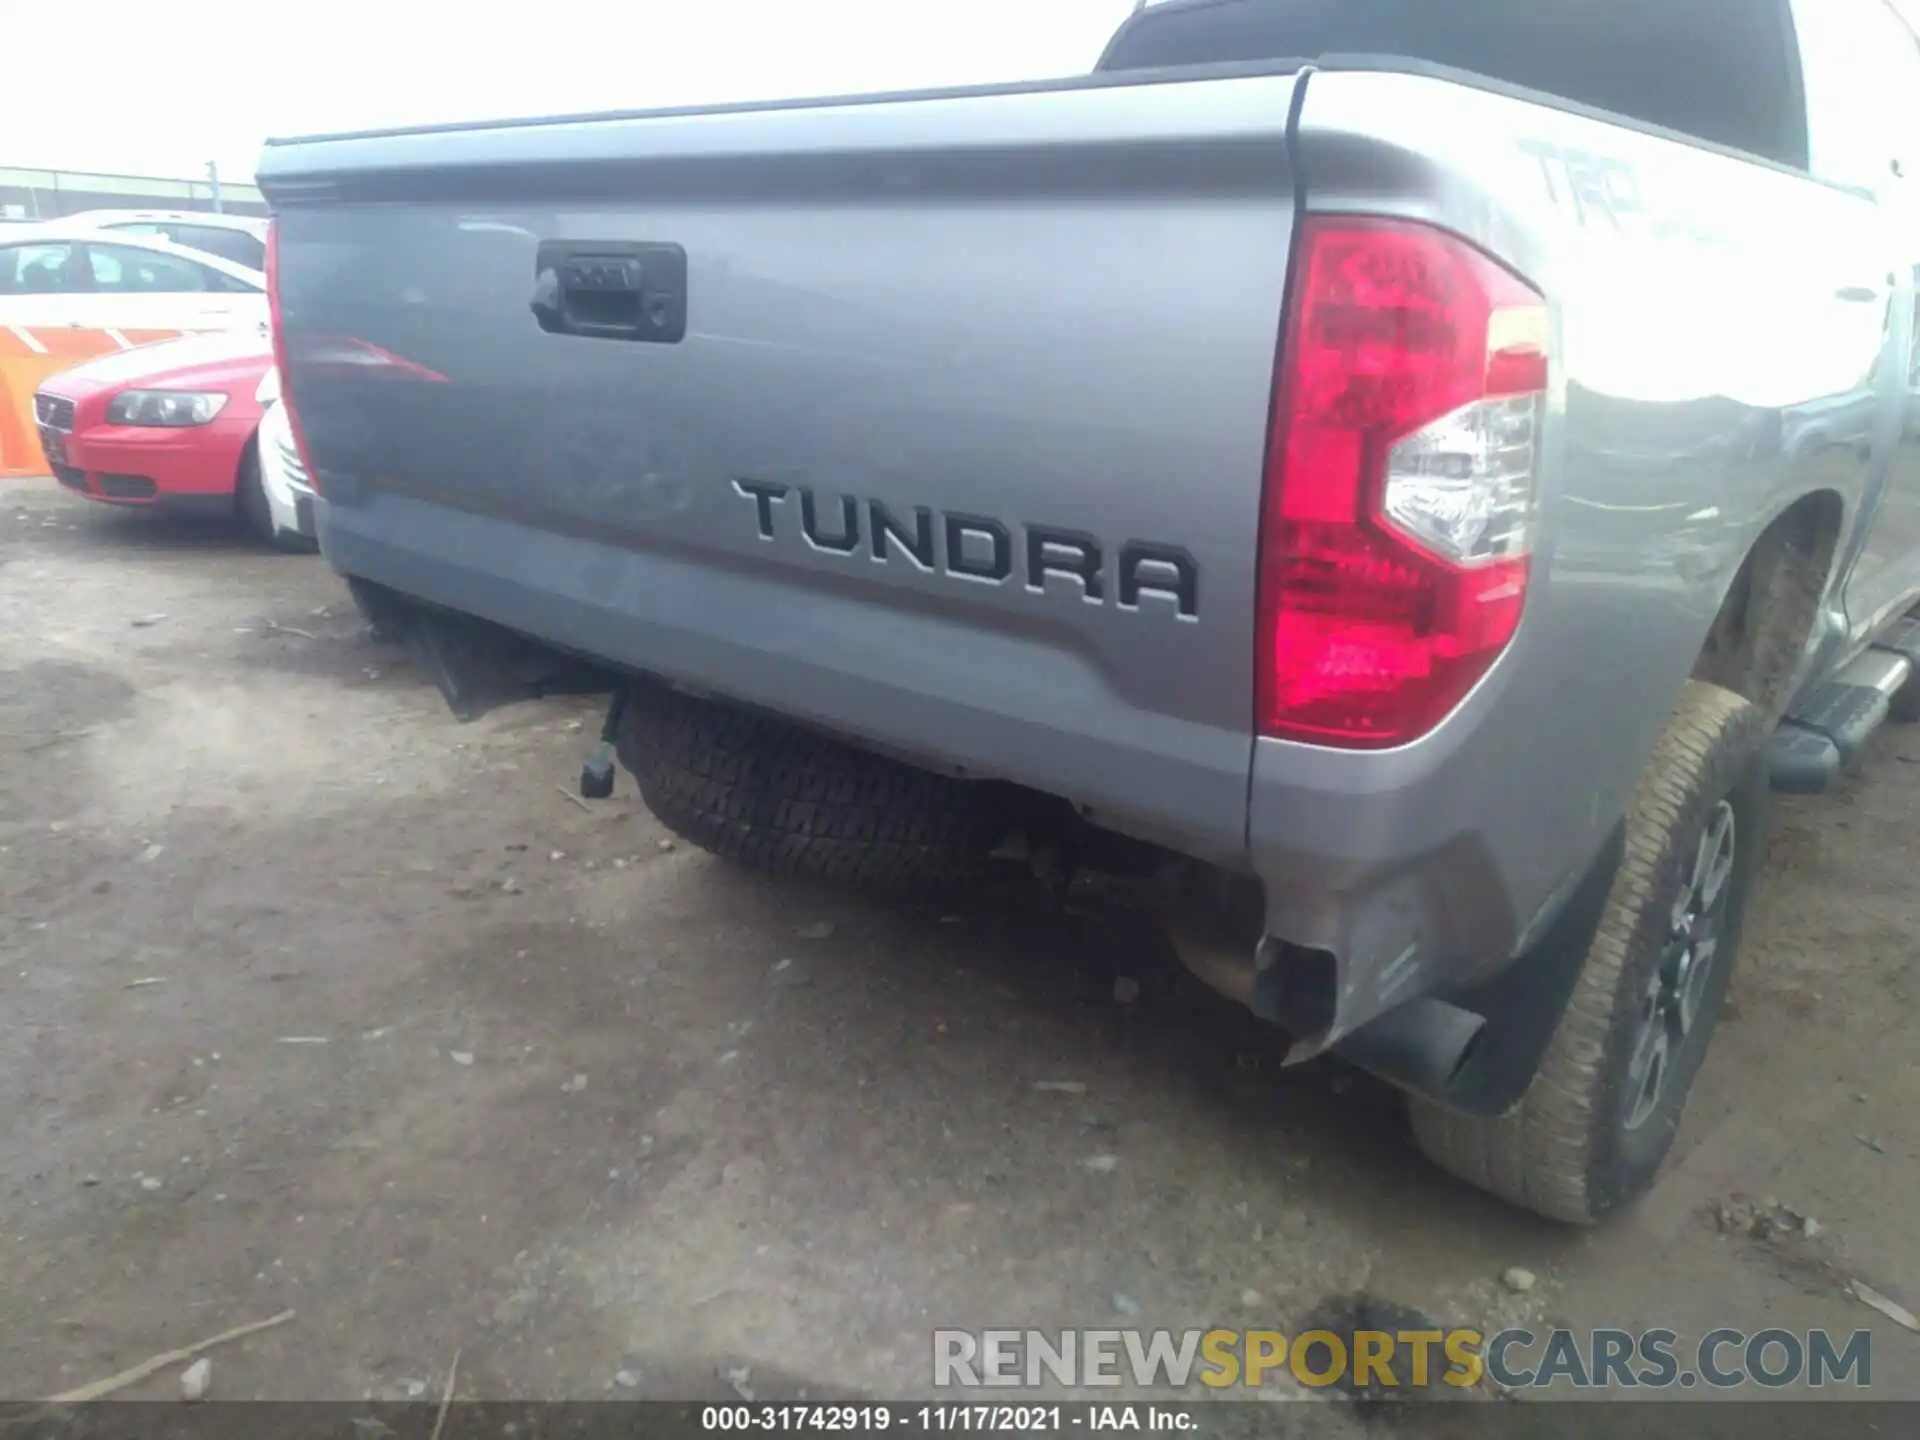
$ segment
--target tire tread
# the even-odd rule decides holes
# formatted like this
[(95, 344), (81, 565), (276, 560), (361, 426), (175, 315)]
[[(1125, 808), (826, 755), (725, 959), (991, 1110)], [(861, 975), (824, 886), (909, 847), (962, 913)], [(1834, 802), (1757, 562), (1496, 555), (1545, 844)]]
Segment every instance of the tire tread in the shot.
[(920, 894), (964, 887), (985, 877), (996, 817), (991, 786), (920, 769), (767, 715), (697, 698), (662, 687), (648, 687), (633, 696), (616, 743), (622, 763), (636, 776), (644, 802), (667, 827), (703, 849), (770, 873), (811, 878), (871, 892)]
[(1583, 1224), (1598, 1220), (1618, 1199), (1601, 1181), (1600, 1152), (1614, 1098), (1605, 1080), (1610, 1048), (1617, 1039), (1622, 987), (1637, 946), (1645, 945), (1650, 907), (1669, 883), (1673, 838), (1700, 802), (1702, 781), (1729, 763), (1738, 763), (1764, 739), (1764, 720), (1757, 708), (1738, 695), (1705, 682), (1690, 681), (1640, 780), (1628, 815), (1625, 854), (1586, 961), (1528, 1092), (1513, 1112), (1491, 1119), (1462, 1115), (1417, 1097), (1410, 1108), (1415, 1138), (1430, 1159), (1466, 1182), (1552, 1219)]

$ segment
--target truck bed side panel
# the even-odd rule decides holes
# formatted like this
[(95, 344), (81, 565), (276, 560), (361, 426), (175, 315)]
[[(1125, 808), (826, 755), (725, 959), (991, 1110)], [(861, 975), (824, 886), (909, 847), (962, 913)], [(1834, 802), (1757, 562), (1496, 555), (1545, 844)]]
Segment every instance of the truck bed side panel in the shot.
[[(1294, 77), (1271, 75), (339, 140), (271, 151), (262, 182), (277, 207), (291, 386), (327, 500), (326, 545), (337, 568), (576, 647), (950, 766), (1061, 792), (1135, 831), (1179, 830), (1224, 859), (1245, 853), (1256, 529), (1273, 371), (1294, 206), (1286, 139)], [(686, 250), (688, 327), (677, 345), (543, 333), (529, 309), (538, 246), (548, 241), (673, 243)], [(401, 364), (339, 364), (344, 342)]]

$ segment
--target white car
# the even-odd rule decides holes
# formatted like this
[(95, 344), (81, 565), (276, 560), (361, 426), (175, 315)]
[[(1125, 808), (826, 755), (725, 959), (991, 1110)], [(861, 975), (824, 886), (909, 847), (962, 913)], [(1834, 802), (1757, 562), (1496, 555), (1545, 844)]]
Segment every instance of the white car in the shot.
[(262, 271), (148, 235), (114, 234), (63, 224), (0, 232), (0, 328), (10, 328), (31, 353), (78, 361), (102, 352), (97, 332), (105, 332), (107, 350), (193, 333), (266, 326), (265, 276)]
[(261, 488), (272, 520), (274, 545), (286, 550), (312, 550), (318, 548), (313, 509), (314, 495), (284, 405), (280, 404), (278, 370), (270, 368), (255, 393), (263, 408), (255, 439)]
[(220, 213), (158, 210), (95, 210), (75, 213), (55, 223), (66, 228), (82, 228), (107, 233), (142, 235), (158, 238), (258, 270), (264, 269), (268, 220), (264, 218)]

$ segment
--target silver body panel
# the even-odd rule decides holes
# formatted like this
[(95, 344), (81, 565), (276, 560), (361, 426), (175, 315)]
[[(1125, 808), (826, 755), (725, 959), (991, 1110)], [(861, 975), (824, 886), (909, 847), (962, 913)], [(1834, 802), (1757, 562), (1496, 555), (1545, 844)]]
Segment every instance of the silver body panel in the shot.
[[(1342, 1030), (1452, 975), (1464, 978), (1523, 949), (1624, 812), (1650, 750), (1754, 539), (1790, 504), (1813, 491), (1833, 491), (1845, 504), (1842, 555), (1868, 540), (1900, 426), (1912, 291), (1903, 238), (1875, 201), (1777, 169), (1598, 119), (1421, 74), (1330, 73), (1312, 76), (1302, 109), (1299, 169), (1309, 210), (1418, 217), (1465, 235), (1530, 279), (1549, 299), (1557, 340), (1537, 543), (1525, 617), (1511, 647), (1464, 705), (1424, 739), (1389, 753), (1341, 752), (1265, 739), (1257, 742), (1250, 814), (1252, 863), (1267, 882), (1271, 933), (1340, 956)], [(1911, 596), (1918, 547), (1890, 557), (1886, 604)], [(1844, 656), (1837, 633), (1809, 660), (1812, 674)], [(1836, 569), (1828, 606), (1838, 610), (1847, 575)], [(1903, 503), (1920, 501), (1920, 486), (1904, 477)]]
[[(1429, 74), (1346, 72), (1135, 77), (1131, 82), (321, 140), (270, 150), (260, 180), (277, 210), (292, 389), (324, 494), (322, 538), (336, 568), (554, 642), (820, 725), (937, 767), (1017, 781), (1073, 800), (1097, 820), (1262, 880), (1272, 937), (1332, 951), (1340, 963), (1336, 1038), (1402, 999), (1500, 965), (1539, 930), (1613, 828), (1750, 543), (1788, 504), (1819, 490), (1844, 502), (1843, 557), (1870, 556), (1857, 591), (1838, 568), (1808, 674), (1834, 666), (1863, 638), (1844, 606), (1891, 612), (1912, 592), (1920, 541), (1874, 531), (1876, 513), (1920, 509), (1920, 466), (1899, 467), (1913, 312), (1912, 250), (1875, 199), (1661, 135)], [(1464, 705), (1427, 738), (1392, 752), (1350, 753), (1253, 737), (1254, 575), (1263, 467), (1291, 237), (1298, 209), (1421, 218), (1469, 237), (1547, 296), (1557, 339), (1532, 586), (1518, 638)], [(543, 333), (528, 311), (538, 245), (549, 241), (678, 243), (687, 253), (688, 333), (679, 344), (629, 344)], [(1013, 573), (995, 582), (956, 572), (982, 563), (872, 541), (870, 501), (897, 517), (989, 519), (1008, 533)], [(1098, 543), (1103, 593), (1055, 572), (1028, 584), (1024, 536), (1038, 526)], [(1122, 603), (1121, 551), (1133, 541), (1180, 552), (1197, 577), (1191, 606), (1153, 587)], [(301, 360), (301, 343), (345, 335), (408, 362), (379, 376)], [(843, 496), (852, 498), (860, 543), (841, 554)], [(763, 507), (740, 483), (784, 489)]]
[[(1292, 75), (768, 112), (662, 118), (318, 144), (285, 154), (305, 184), (272, 162), (288, 333), (346, 333), (448, 377), (441, 384), (294, 370), (291, 382), (328, 503), (328, 550), (338, 568), (571, 645), (968, 771), (1040, 785), (1221, 860), (1244, 855), (1255, 535), (1272, 374), (1294, 212), (1286, 142)], [(527, 309), (539, 241), (674, 241), (688, 252), (689, 333), (679, 345), (627, 344), (543, 333)], [(906, 522), (918, 506), (1005, 527), (1015, 572), (997, 584), (920, 563), (892, 541), (874, 558), (869, 500)], [(1130, 540), (1182, 547), (1199, 570), (1195, 614), (1159, 593), (1121, 604), (1118, 553)], [(1093, 536), (1106, 559), (1098, 601), (1071, 575), (1028, 584), (1024, 536), (1035, 525)], [(435, 198), (403, 204), (354, 198), (354, 167), (372, 163), (433, 166)], [(794, 487), (770, 509), (771, 539), (736, 481)], [(855, 501), (861, 544), (837, 554), (847, 498)], [(339, 198), (313, 205), (312, 173), (342, 175)], [(816, 545), (803, 536), (800, 488), (813, 492)]]

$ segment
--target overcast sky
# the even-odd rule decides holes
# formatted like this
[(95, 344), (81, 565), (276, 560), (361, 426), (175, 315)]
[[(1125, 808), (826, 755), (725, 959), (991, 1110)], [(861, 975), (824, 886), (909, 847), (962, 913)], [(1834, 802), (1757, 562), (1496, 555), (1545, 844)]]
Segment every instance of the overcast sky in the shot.
[[(1134, 0), (520, 0), (170, 0), (0, 0), (0, 30), (6, 49), (0, 164), (190, 176), (215, 159), (228, 179), (250, 177), (264, 137), (387, 125), (1028, 79), (1086, 71)], [(1920, 0), (1893, 0), (1909, 16), (1920, 15)]]
[(227, 179), (250, 177), (264, 137), (395, 124), (1026, 79), (1087, 71), (1133, 0), (546, 0), (532, 4), (497, 0), (319, 0), (288, 4), (243, 0), (89, 0), (82, 4), (0, 0), (6, 52), (0, 164), (189, 176), (214, 159)]

